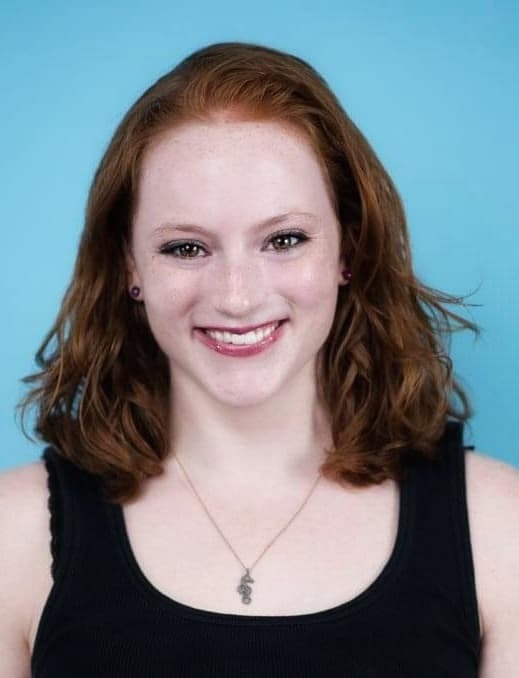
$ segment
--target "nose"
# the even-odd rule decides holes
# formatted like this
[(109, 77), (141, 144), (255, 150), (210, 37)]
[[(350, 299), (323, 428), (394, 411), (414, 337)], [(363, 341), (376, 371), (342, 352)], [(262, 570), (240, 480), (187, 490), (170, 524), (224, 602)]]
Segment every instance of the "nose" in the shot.
[(226, 316), (240, 318), (252, 317), (263, 303), (266, 292), (264, 281), (265, 276), (261, 266), (249, 260), (241, 261), (221, 261), (213, 270), (209, 283), (212, 290), (213, 306), (216, 311)]

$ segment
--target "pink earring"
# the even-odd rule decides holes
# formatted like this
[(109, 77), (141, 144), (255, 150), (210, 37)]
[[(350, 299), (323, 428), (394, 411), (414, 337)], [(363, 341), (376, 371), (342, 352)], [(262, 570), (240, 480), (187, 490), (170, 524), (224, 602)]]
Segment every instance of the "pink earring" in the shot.
[(140, 287), (136, 286), (132, 286), (130, 290), (130, 295), (135, 299), (139, 297), (140, 293)]

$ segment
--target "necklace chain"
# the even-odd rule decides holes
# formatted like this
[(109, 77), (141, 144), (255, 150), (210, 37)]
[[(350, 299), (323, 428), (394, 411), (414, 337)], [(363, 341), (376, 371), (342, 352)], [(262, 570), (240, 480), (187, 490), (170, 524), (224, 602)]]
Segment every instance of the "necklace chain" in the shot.
[(245, 570), (245, 574), (241, 577), (240, 584), (237, 589), (242, 597), (242, 602), (246, 604), (251, 602), (250, 594), (252, 590), (249, 584), (255, 582), (250, 576), (251, 571), (267, 551), (275, 542), (288, 528), (299, 514), (307, 503), (310, 497), (313, 493), (322, 475), (321, 473), (318, 474), (310, 490), (302, 503), (290, 519), (274, 537), (269, 542), (250, 567), (247, 567), (237, 553), (228, 539), (211, 514), (205, 503), (196, 489), (183, 465), (175, 454), (174, 458), (180, 467), (188, 483), (201, 505), (204, 511), (230, 550)]

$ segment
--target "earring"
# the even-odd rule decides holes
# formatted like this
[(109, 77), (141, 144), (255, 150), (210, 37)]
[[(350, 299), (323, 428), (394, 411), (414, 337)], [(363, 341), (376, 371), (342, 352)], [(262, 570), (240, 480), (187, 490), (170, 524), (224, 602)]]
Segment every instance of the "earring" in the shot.
[(135, 299), (139, 297), (140, 293), (140, 287), (136, 286), (132, 286), (130, 290), (130, 295)]
[(351, 281), (352, 277), (352, 274), (350, 270), (349, 269), (345, 269), (342, 271), (343, 283), (343, 284), (347, 284)]

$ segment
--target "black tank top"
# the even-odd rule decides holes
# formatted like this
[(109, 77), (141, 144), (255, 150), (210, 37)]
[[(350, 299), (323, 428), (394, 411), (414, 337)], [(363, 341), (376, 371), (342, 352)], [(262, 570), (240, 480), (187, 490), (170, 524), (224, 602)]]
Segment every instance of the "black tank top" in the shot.
[(43, 454), (48, 471), (54, 583), (40, 620), (32, 660), (32, 678), (330, 678), (476, 678), (480, 648), (478, 614), (465, 492), (465, 454), (460, 423), (448, 422), (442, 441), (444, 452), (439, 461), (416, 460), (410, 463), (408, 476), (400, 484), (399, 524), (392, 554), (375, 581), (356, 598), (320, 612), (287, 616), (257, 616), (228, 614), (194, 608), (171, 599), (155, 589), (140, 570), (130, 547), (121, 507), (102, 500), (98, 479), (76, 468), (48, 447)]

